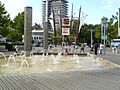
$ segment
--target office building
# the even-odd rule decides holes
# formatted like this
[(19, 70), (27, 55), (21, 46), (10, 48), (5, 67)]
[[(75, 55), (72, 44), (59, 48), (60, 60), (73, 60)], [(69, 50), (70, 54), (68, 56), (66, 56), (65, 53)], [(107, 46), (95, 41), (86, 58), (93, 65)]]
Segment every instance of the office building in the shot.
[[(56, 28), (60, 26), (60, 7), (61, 9), (61, 16), (62, 18), (67, 17), (68, 13), (68, 0), (49, 0), (49, 2), (48, 9), (49, 7), (48, 11), (49, 9), (48, 13), (50, 13), (48, 15), (50, 16), (52, 11), (52, 7), (53, 9), (55, 14), (55, 18)], [(45, 21), (46, 11), (46, 0), (43, 0), (42, 3), (42, 25), (43, 25)], [(49, 22), (49, 31), (52, 31), (51, 25)]]

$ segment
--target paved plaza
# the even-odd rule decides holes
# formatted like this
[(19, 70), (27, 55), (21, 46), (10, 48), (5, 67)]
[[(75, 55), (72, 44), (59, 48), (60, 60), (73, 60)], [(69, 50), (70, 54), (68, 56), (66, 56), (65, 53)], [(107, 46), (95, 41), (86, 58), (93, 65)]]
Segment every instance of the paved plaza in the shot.
[(114, 54), (108, 50), (107, 50), (105, 55), (97, 55), (102, 58), (118, 65), (118, 67), (114, 68), (99, 69), (83, 70), (79, 70), (69, 71), (61, 72), (57, 71), (41, 73), (30, 73), (19, 75), (6, 75), (0, 76), (0, 90), (120, 90), (120, 70), (119, 66), (120, 64), (120, 60), (119, 58), (120, 54)]

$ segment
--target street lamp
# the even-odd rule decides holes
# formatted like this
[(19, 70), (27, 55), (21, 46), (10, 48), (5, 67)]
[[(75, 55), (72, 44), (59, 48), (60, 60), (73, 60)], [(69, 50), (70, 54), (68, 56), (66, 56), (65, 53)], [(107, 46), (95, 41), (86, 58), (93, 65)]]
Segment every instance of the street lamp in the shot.
[(91, 47), (92, 49), (93, 40), (93, 36), (92, 38), (93, 34), (93, 31), (96, 31), (92, 29), (88, 30), (91, 32)]

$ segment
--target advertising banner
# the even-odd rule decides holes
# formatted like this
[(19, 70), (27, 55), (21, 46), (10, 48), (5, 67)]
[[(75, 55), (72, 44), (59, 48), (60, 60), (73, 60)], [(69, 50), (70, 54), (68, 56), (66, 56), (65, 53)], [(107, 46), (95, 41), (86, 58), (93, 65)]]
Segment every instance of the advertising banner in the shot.
[(62, 35), (70, 35), (70, 29), (68, 28), (62, 28)]
[(62, 26), (70, 26), (70, 22), (69, 18), (62, 18)]

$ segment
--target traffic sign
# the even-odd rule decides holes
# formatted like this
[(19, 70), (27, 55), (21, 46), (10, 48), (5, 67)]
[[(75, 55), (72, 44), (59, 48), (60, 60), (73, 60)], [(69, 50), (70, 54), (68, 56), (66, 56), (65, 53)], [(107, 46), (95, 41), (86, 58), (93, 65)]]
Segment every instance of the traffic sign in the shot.
[(102, 36), (102, 40), (107, 40), (107, 36)]

